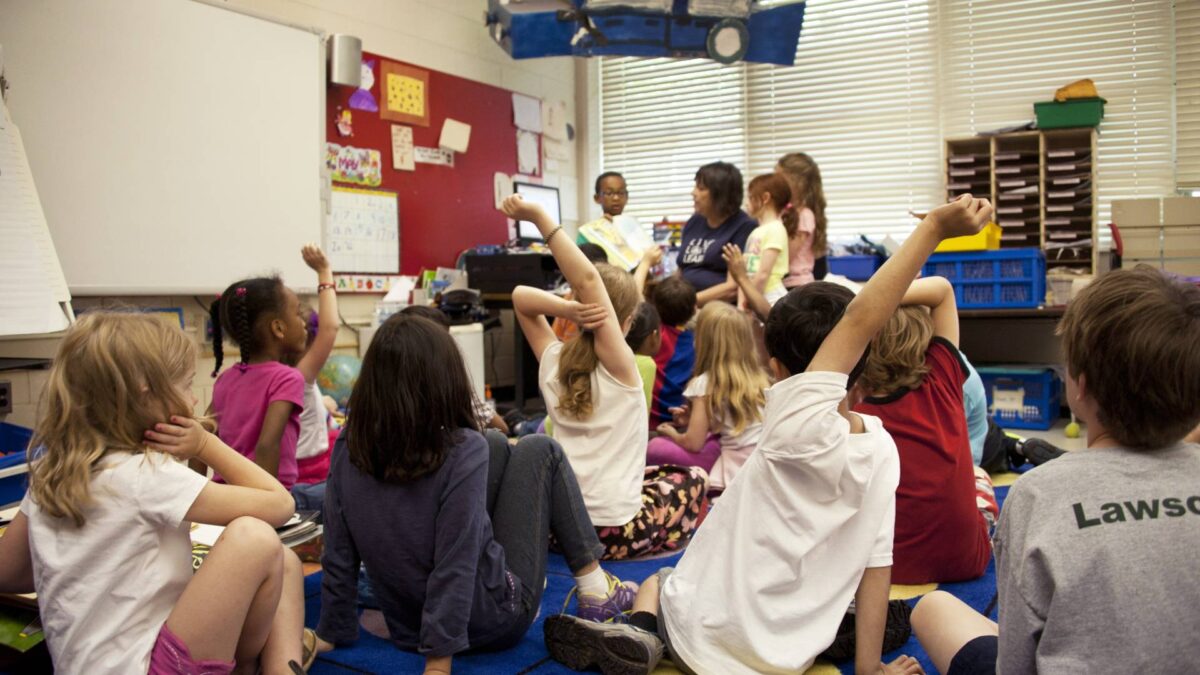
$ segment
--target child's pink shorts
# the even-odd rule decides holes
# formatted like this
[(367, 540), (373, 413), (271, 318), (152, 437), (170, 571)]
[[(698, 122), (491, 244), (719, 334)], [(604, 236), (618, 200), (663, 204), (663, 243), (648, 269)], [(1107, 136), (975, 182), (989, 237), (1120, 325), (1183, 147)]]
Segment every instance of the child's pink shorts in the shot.
[(192, 657), (187, 646), (180, 638), (170, 631), (164, 622), (151, 654), (148, 675), (229, 675), (236, 664), (232, 661), (227, 662), (216, 660), (196, 661)]

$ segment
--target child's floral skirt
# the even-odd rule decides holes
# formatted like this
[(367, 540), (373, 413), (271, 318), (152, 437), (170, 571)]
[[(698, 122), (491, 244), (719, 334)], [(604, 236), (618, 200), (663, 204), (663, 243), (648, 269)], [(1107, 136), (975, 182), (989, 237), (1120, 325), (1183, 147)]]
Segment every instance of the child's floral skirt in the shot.
[(708, 476), (704, 468), (663, 465), (646, 467), (642, 495), (642, 510), (629, 522), (623, 525), (596, 527), (597, 534), (605, 549), (603, 560), (622, 560), (682, 550), (700, 522), (707, 506)]

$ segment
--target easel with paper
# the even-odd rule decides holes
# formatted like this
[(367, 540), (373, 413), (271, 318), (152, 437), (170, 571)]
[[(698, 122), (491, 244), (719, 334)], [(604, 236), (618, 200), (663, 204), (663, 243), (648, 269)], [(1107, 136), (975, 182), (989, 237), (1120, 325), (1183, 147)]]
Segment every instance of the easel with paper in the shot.
[[(0, 336), (43, 334), (65, 330), (74, 318), (70, 304), (71, 298), (37, 192), (19, 131), (9, 115), (6, 103), (0, 97)], [(0, 77), (3, 73), (2, 51), (0, 52)]]

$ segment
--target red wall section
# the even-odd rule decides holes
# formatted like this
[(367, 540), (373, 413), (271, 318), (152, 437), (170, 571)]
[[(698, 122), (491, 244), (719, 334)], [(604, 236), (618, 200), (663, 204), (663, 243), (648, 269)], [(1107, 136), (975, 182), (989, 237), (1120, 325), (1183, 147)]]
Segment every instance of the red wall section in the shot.
[[(392, 191), (399, 194), (401, 274), (416, 275), (422, 268), (451, 267), (462, 250), (481, 244), (502, 244), (507, 238), (507, 219), (493, 207), (493, 174), (499, 172), (511, 175), (517, 172), (516, 138), (511, 92), (502, 89), (427, 69), (429, 73), (430, 126), (412, 126), (415, 147), (437, 147), (444, 120), (449, 117), (472, 126), (468, 153), (456, 153), (454, 168), (418, 163), (414, 172), (392, 170), (391, 121), (383, 119), (376, 113), (353, 109), (353, 136), (344, 138), (338, 134), (334, 120), (339, 109), (349, 109), (348, 101), (354, 90), (348, 87), (330, 86), (327, 95), (327, 142), (381, 151), (382, 183), (379, 187), (347, 186)], [(385, 57), (363, 52), (363, 60), (374, 61), (375, 83), (370, 93), (380, 100), (380, 64)], [(361, 270), (336, 270), (341, 273)]]

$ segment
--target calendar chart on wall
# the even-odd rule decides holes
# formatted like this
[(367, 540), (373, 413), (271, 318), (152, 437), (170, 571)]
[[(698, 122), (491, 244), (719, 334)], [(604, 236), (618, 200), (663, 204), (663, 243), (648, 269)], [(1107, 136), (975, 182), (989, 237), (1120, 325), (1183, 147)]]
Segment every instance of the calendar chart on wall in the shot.
[(326, 229), (326, 245), (333, 270), (340, 272), (377, 273), (397, 274), (400, 269), (399, 214), (397, 193), (336, 187), (332, 190), (329, 216)]

